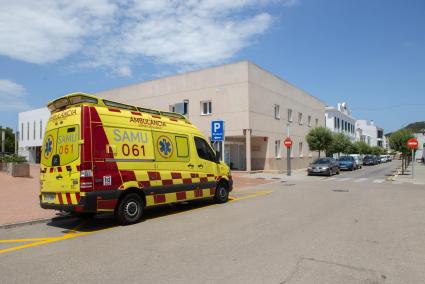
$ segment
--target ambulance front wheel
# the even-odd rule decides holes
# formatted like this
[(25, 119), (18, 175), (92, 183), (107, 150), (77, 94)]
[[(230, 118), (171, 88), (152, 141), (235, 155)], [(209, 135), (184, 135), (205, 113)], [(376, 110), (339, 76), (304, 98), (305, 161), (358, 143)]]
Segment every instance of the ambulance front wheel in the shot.
[(127, 225), (137, 223), (141, 219), (143, 212), (143, 202), (141, 196), (136, 193), (128, 193), (124, 197), (120, 199), (119, 204), (116, 210), (115, 214), (117, 219), (119, 223), (123, 225)]
[(220, 182), (217, 187), (216, 190), (214, 198), (214, 201), (217, 203), (224, 203), (228, 201), (229, 193), (229, 188), (227, 183), (225, 182)]

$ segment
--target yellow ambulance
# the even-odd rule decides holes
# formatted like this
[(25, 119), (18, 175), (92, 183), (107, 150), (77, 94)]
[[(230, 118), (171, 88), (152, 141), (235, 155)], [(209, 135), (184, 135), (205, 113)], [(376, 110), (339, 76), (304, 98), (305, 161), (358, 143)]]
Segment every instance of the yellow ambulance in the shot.
[(46, 128), (42, 149), (40, 172), (40, 203), (42, 208), (66, 211), (82, 216), (103, 212), (114, 212), (116, 217), (121, 224), (131, 224), (139, 221), (146, 207), (197, 199), (212, 198), (218, 203), (226, 202), (233, 183), (229, 167), (219, 160), (219, 156), (211, 147), (204, 135), (185, 117), (179, 114), (149, 109), (108, 100), (82, 93), (73, 93), (48, 103), (48, 108), (52, 112)]

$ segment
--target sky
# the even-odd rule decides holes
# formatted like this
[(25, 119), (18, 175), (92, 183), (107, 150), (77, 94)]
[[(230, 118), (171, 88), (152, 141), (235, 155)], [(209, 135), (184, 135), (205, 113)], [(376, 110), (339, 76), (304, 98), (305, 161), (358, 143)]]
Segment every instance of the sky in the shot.
[(69, 93), (79, 91), (91, 93), (175, 74), (243, 60), (249, 60), (332, 106), (336, 106), (338, 102), (346, 102), (355, 118), (373, 120), (388, 133), (412, 122), (425, 121), (425, 0), (419, 0), (162, 0), (75, 0), (71, 1), (55, 0), (0, 0), (0, 110), (0, 125), (16, 129), (18, 112), (45, 106), (48, 101)]

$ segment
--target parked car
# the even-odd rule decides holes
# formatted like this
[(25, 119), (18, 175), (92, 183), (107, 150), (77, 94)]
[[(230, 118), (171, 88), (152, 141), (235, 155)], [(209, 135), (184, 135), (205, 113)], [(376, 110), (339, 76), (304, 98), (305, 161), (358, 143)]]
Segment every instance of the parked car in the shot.
[(356, 165), (356, 169), (358, 169), (362, 168), (363, 163), (363, 159), (361, 155), (357, 154), (350, 154), (350, 156), (354, 158)]
[(355, 159), (351, 156), (343, 156), (338, 159), (339, 165), (340, 170), (348, 170), (352, 171), (356, 169), (357, 169), (356, 162), (355, 164)]
[(387, 161), (390, 162), (391, 162), (393, 158), (392, 157), (391, 155), (387, 155)]
[(387, 155), (379, 155), (380, 162), (382, 163), (386, 163), (388, 160), (387, 159)]
[(330, 176), (334, 174), (339, 174), (340, 172), (339, 165), (338, 161), (337, 161), (333, 158), (325, 157), (327, 158), (320, 158), (314, 161), (307, 169), (307, 174), (310, 175), (325, 175)]
[(373, 155), (366, 155), (363, 160), (363, 165), (375, 165), (377, 164), (377, 160), (375, 156)]
[(373, 155), (375, 160), (376, 160), (376, 164), (381, 164), (381, 160), (379, 156), (380, 155)]

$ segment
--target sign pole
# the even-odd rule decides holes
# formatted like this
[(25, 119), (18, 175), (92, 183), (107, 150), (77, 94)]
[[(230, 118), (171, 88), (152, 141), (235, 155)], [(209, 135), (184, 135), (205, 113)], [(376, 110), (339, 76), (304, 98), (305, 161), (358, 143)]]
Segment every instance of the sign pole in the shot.
[(412, 179), (415, 179), (415, 149), (412, 148)]
[(287, 147), (287, 176), (291, 176), (291, 156), (290, 158), (291, 152), (291, 147)]

